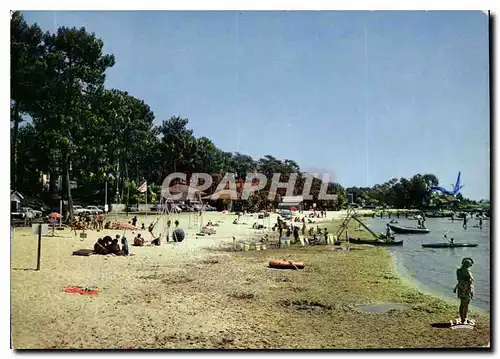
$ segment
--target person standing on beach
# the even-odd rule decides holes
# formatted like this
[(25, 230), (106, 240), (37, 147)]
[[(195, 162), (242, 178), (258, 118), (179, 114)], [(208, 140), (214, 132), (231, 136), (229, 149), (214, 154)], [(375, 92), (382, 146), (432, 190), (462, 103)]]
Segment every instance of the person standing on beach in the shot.
[(466, 214), (463, 218), (463, 229), (466, 230), (467, 228), (467, 218)]
[(462, 324), (467, 324), (468, 320), (467, 316), (468, 312), (468, 307), (470, 302), (474, 295), (474, 280), (470, 271), (470, 267), (474, 264), (473, 260), (470, 258), (464, 258), (462, 261), (462, 265), (457, 269), (456, 273), (458, 282), (453, 291), (453, 292), (458, 294), (457, 295), (460, 300), (460, 305), (459, 309), (460, 319)]
[(297, 243), (299, 240), (299, 227), (295, 226), (294, 225), (293, 233), (294, 239), (294, 243)]

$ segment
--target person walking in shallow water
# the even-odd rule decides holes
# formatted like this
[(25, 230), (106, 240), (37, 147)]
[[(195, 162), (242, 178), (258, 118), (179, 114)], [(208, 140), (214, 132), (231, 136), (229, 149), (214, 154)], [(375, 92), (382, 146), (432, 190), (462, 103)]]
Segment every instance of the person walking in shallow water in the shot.
[(463, 229), (466, 230), (467, 228), (467, 218), (466, 214), (463, 218)]
[(460, 304), (459, 309), (460, 319), (462, 324), (467, 324), (468, 320), (467, 316), (468, 312), (468, 307), (470, 302), (474, 295), (474, 280), (470, 271), (470, 266), (471, 268), (474, 262), (471, 258), (464, 258), (462, 261), (462, 265), (457, 269), (456, 273), (458, 282), (453, 291), (453, 292), (458, 294), (457, 295), (460, 300)]

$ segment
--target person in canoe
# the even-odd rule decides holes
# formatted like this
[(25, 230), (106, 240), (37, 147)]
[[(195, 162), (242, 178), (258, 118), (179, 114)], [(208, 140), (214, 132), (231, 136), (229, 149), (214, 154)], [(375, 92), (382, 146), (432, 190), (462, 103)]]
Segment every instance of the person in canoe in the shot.
[(457, 276), (457, 284), (452, 292), (456, 293), (460, 301), (459, 311), (461, 323), (463, 324), (467, 324), (468, 320), (467, 316), (468, 312), (468, 307), (471, 300), (474, 296), (474, 280), (470, 271), (470, 269), (474, 263), (471, 258), (464, 258), (462, 261), (462, 265), (458, 268), (456, 272)]

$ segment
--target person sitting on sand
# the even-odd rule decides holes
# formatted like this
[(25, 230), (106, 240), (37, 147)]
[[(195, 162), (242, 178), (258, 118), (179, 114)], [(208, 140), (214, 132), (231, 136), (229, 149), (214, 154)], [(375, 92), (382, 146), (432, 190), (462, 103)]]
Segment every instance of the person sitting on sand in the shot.
[(142, 223), (141, 228), (141, 230), (145, 230), (145, 225), (146, 224)]
[(118, 239), (116, 238), (114, 239), (113, 239), (109, 247), (109, 253), (117, 255), (121, 254), (120, 253), (120, 248), (118, 243)]
[(143, 246), (144, 244), (144, 239), (142, 238), (140, 232), (134, 239), (133, 247), (134, 246)]
[(108, 236), (103, 237), (103, 241), (104, 245), (106, 248), (111, 244), (112, 240), (111, 236), (107, 235)]
[(238, 218), (235, 218), (232, 223), (233, 224), (238, 224)]
[(260, 242), (263, 243), (268, 243), (269, 241), (269, 239), (268, 234), (266, 234), (261, 238)]
[(100, 237), (94, 245), (94, 251), (96, 254), (103, 255), (107, 254), (107, 249), (105, 248), (105, 244), (103, 239), (101, 238)]
[(462, 265), (456, 270), (457, 278), (458, 282), (453, 291), (453, 292), (458, 294), (457, 295), (460, 300), (460, 304), (459, 308), (460, 318), (462, 324), (467, 324), (468, 320), (467, 316), (468, 312), (468, 308), (470, 301), (474, 296), (474, 280), (470, 271), (470, 267), (474, 264), (473, 260), (470, 258), (464, 258), (462, 261)]
[(151, 241), (152, 246), (153, 245), (160, 246), (161, 242), (161, 234), (156, 238)]
[(177, 220), (173, 223), (175, 224), (175, 228), (178, 228), (179, 224), (179, 221)]

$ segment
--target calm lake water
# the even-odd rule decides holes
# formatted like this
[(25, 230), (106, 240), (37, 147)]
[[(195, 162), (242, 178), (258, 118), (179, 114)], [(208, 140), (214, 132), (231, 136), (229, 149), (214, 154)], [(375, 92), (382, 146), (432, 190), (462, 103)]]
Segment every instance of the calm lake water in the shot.
[[(395, 240), (404, 240), (403, 247), (394, 247), (389, 250), (395, 255), (398, 269), (405, 276), (424, 291), (450, 298), (456, 299), (453, 289), (456, 284), (456, 270), (465, 256), (474, 259), (474, 266), (470, 269), (475, 280), (475, 297), (470, 305), (490, 311), (490, 220), (484, 220), (482, 229), (472, 227), (478, 224), (478, 220), (469, 218), (467, 231), (462, 228), (462, 221), (458, 220), (452, 221), (447, 218), (426, 218), (426, 227), (432, 231), (428, 234), (418, 235), (395, 234)], [(421, 248), (421, 244), (445, 242), (444, 236), (446, 233), (448, 237), (455, 237), (455, 243), (476, 243), (480, 246), (473, 248), (443, 248), (439, 249)], [(389, 219), (385, 218), (377, 218), (373, 219), (363, 218), (364, 222), (373, 230), (377, 232), (383, 232)], [(392, 216), (400, 225), (416, 227), (417, 221), (402, 217), (398, 219)]]

